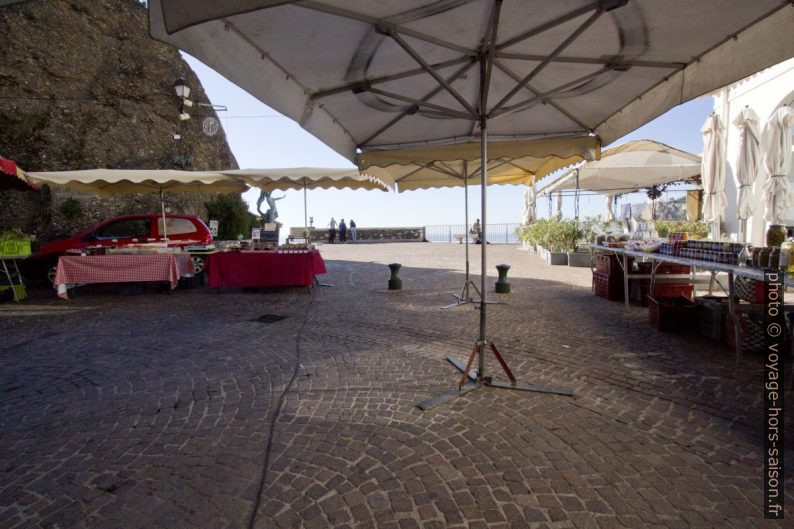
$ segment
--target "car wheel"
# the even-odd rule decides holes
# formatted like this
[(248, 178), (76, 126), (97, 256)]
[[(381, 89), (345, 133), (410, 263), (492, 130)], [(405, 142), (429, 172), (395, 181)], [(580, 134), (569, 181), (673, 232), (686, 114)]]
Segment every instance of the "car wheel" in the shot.
[(194, 274), (197, 276), (203, 273), (205, 269), (205, 257), (197, 255), (192, 255), (191, 257), (194, 268)]

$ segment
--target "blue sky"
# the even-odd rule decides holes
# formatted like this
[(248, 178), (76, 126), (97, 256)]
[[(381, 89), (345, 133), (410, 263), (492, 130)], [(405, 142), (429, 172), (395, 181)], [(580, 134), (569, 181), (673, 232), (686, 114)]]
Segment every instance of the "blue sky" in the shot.
[[(351, 163), (287, 118), (280, 115), (194, 58), (184, 56), (197, 75), (212, 103), (226, 106), (228, 111), (218, 113), (228, 141), (241, 168), (308, 167), (351, 167)], [(462, 224), (464, 217), (464, 188), (450, 188), (409, 191), (404, 193), (342, 190), (316, 190), (307, 192), (308, 215), (315, 218), (315, 226), (324, 227), (332, 217), (348, 219), (353, 218), (360, 227), (416, 226), (443, 224)], [(697, 154), (702, 153), (702, 137), (700, 130), (707, 116), (712, 110), (712, 98), (704, 97), (679, 106), (611, 145), (618, 145), (634, 139), (652, 139)], [(489, 186), (487, 193), (488, 224), (521, 222), (524, 186)], [(304, 225), (303, 191), (288, 191), (275, 196), (287, 195), (278, 203), (279, 221), (286, 227)], [(580, 200), (580, 216), (602, 215), (604, 205), (603, 196), (583, 196)], [(469, 186), (469, 219), (480, 217), (480, 192), (478, 187)], [(573, 217), (573, 198), (565, 197), (563, 203), (564, 217)], [(258, 191), (249, 191), (244, 196), (254, 212)], [(548, 215), (548, 202), (538, 202), (539, 216)], [(644, 194), (634, 194), (633, 202), (644, 201)]]

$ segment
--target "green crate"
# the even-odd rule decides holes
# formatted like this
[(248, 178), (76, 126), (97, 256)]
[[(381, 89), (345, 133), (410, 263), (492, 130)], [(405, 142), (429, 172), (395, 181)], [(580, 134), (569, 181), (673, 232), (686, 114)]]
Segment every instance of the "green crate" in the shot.
[(26, 289), (24, 285), (15, 285), (11, 286), (7, 285), (0, 285), (0, 299), (7, 297), (10, 301), (14, 301), (14, 293), (10, 292), (6, 293), (9, 289), (13, 288), (16, 293), (16, 297), (19, 301), (26, 299)]
[(0, 241), (0, 256), (5, 257), (23, 257), (31, 255), (31, 246), (30, 241), (24, 240), (6, 240), (4, 241)]

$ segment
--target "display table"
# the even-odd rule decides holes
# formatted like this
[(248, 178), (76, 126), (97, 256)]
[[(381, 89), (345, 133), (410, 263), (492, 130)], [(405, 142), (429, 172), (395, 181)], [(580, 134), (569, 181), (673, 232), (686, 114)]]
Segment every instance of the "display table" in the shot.
[(219, 252), (208, 255), (207, 269), (208, 285), (212, 288), (282, 287), (287, 286), (310, 286), (316, 274), (325, 274), (326, 270), (324, 261), (317, 250), (305, 252), (284, 253), (261, 251)]
[[(734, 282), (736, 277), (744, 277), (758, 281), (765, 281), (764, 270), (750, 267), (742, 267), (731, 264), (712, 262), (670, 255), (596, 245), (591, 245), (591, 250), (595, 252), (610, 253), (623, 257), (617, 261), (621, 264), (623, 274), (624, 292), (628, 293), (628, 284), (629, 274), (627, 257), (643, 258), (652, 262), (650, 278), (651, 282), (650, 292), (653, 292), (657, 268), (662, 262), (684, 265), (692, 267), (694, 280), (694, 269), (708, 270), (712, 275), (712, 281), (718, 272), (727, 273), (728, 281), (727, 293), (728, 297), (728, 310), (733, 323), (734, 341), (736, 345), (736, 353), (737, 361), (741, 354), (741, 346), (740, 331), (735, 313), (739, 310)], [(794, 287), (794, 278), (784, 274), (784, 287)], [(629, 307), (628, 295), (624, 295), (625, 305)]]
[(175, 288), (180, 277), (194, 274), (194, 269), (190, 254), (138, 254), (134, 255), (63, 256), (59, 259), (54, 284), (61, 299), (68, 299), (67, 288), (76, 284), (158, 281), (169, 282), (171, 290)]

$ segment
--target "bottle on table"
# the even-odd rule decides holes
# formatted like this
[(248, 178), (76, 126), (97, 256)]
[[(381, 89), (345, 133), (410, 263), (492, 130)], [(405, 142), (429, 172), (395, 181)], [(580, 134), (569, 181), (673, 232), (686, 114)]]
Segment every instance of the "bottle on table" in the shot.
[(794, 251), (794, 239), (790, 238), (781, 244), (780, 251), (779, 268), (787, 273), (794, 273), (794, 263), (792, 259), (792, 254)]

